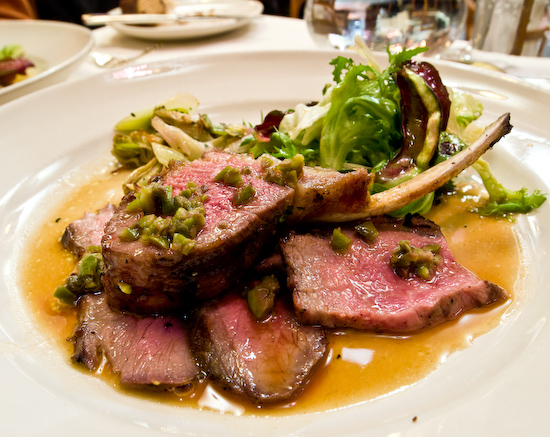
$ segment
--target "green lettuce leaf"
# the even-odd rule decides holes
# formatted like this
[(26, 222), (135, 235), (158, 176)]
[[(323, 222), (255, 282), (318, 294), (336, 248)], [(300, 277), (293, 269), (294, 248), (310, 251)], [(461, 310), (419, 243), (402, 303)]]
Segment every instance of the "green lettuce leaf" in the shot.
[(448, 123), (447, 127), (447, 131), (459, 137), (468, 144), (473, 141), (481, 134), (481, 129), (474, 130), (474, 132), (469, 132), (473, 129), (469, 126), (482, 115), (484, 109), (482, 103), (472, 95), (457, 89), (449, 89), (451, 100), (451, 105)]

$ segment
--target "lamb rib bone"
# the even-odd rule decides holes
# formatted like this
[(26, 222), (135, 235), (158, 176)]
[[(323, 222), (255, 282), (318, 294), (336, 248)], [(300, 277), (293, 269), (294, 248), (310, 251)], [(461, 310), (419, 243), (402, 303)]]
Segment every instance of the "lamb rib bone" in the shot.
[(341, 222), (358, 220), (369, 217), (381, 215), (394, 211), (408, 204), (441, 187), (471, 165), (504, 136), (511, 131), (510, 114), (506, 112), (486, 128), (477, 140), (468, 147), (454, 156), (416, 176), (412, 179), (385, 191), (372, 195), (365, 210), (355, 213), (332, 213), (317, 217), (314, 221), (323, 222)]

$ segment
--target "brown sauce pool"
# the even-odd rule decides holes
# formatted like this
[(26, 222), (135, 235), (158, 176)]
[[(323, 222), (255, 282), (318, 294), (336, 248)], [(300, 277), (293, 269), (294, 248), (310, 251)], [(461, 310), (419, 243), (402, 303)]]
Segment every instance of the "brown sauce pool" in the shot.
[[(367, 401), (404, 388), (422, 379), (441, 366), (449, 355), (468, 347), (475, 338), (495, 328), (501, 321), (521, 291), (523, 257), (520, 242), (512, 222), (502, 219), (483, 218), (467, 210), (477, 195), (476, 188), (464, 183), (458, 194), (446, 198), (429, 213), (428, 217), (440, 225), (457, 260), (482, 278), (496, 283), (510, 292), (513, 299), (501, 305), (470, 311), (458, 319), (413, 335), (399, 337), (345, 330), (329, 332), (329, 352), (326, 362), (319, 368), (301, 396), (287, 405), (258, 408), (223, 396), (206, 382), (197, 383), (192, 391), (184, 393), (124, 390), (130, 395), (187, 407), (206, 408), (238, 414), (283, 415), (321, 411)], [(35, 243), (21, 261), (21, 275), (25, 296), (40, 325), (64, 353), (68, 364), (72, 353), (72, 343), (66, 340), (71, 336), (76, 319), (74, 310), (61, 310), (52, 292), (58, 287), (75, 267), (75, 259), (63, 249), (59, 240), (66, 226), (72, 221), (81, 217), (85, 211), (97, 211), (108, 202), (117, 203), (121, 196), (121, 183), (127, 174), (118, 172), (75, 189), (55, 211), (37, 230), (30, 240)], [(116, 376), (106, 368), (101, 375), (107, 383), (119, 390)], [(83, 369), (83, 377), (90, 377), (87, 370)]]

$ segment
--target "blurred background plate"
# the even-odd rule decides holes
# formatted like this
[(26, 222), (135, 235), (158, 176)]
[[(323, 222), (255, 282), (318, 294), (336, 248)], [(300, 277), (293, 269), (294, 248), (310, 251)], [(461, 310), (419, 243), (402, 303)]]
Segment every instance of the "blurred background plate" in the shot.
[[(224, 18), (214, 18), (210, 20), (206, 19), (169, 24), (161, 24), (154, 26), (132, 25), (120, 23), (113, 23), (109, 25), (122, 34), (142, 39), (158, 41), (186, 39), (215, 35), (237, 29), (244, 26), (250, 22), (249, 18), (244, 19)], [(261, 2), (254, 0), (203, 0), (199, 2), (182, 0), (174, 2), (174, 9), (180, 14), (187, 14), (191, 15), (201, 13), (205, 15), (211, 14), (228, 15), (234, 14), (238, 15), (259, 16), (263, 11), (264, 7)], [(108, 13), (115, 15), (121, 13), (121, 8), (115, 8)]]
[(82, 26), (74, 24), (54, 21), (28, 20), (2, 20), (0, 24), (0, 45), (15, 44), (21, 45), (25, 52), (25, 57), (31, 60), (35, 65), (36, 74), (24, 80), (0, 89), (0, 104), (4, 103), (31, 92), (62, 81), (83, 61), (93, 45), (93, 39), (91, 31)]

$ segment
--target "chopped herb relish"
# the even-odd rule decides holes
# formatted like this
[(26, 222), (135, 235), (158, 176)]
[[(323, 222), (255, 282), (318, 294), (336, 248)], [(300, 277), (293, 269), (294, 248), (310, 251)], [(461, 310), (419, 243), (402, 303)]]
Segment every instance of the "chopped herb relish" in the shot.
[(127, 206), (127, 212), (132, 213), (143, 212), (144, 216), (136, 223), (125, 229), (119, 235), (123, 241), (134, 241), (139, 240), (146, 244), (151, 244), (167, 249), (172, 249), (188, 255), (195, 245), (194, 239), (205, 224), (205, 214), (204, 203), (207, 199), (207, 195), (192, 181), (186, 184), (186, 189), (176, 196), (173, 196), (173, 187), (154, 183), (145, 186)]
[(262, 156), (261, 161), (262, 168), (265, 172), (264, 179), (268, 182), (275, 183), (282, 186), (285, 185), (295, 187), (299, 179), (303, 172), (304, 164), (304, 157), (299, 154), (290, 159), (286, 159), (275, 166), (273, 166), (274, 162), (268, 156)]
[(80, 261), (77, 266), (76, 273), (71, 274), (66, 280), (64, 285), (57, 287), (54, 293), (54, 297), (58, 298), (62, 302), (69, 305), (73, 305), (79, 295), (87, 293), (92, 293), (101, 289), (101, 285), (100, 278), (102, 269), (101, 265), (102, 261), (101, 253), (101, 249), (94, 246), (90, 246), (87, 252)]
[(243, 181), (239, 169), (229, 166), (228, 166), (223, 169), (215, 176), (214, 181), (219, 182), (232, 186), (239, 187), (243, 185)]
[(263, 278), (261, 282), (247, 292), (247, 300), (250, 309), (256, 318), (263, 319), (267, 317), (272, 311), (274, 307), (276, 295), (280, 289), (280, 285), (277, 279), (272, 275)]
[(390, 259), (390, 263), (397, 275), (403, 278), (408, 278), (413, 276), (417, 276), (424, 280), (428, 280), (432, 278), (434, 273), (434, 269), (441, 263), (442, 258), (440, 254), (441, 248), (440, 244), (432, 244), (424, 245), (421, 249), (411, 245), (410, 241), (402, 240), (394, 250)]
[(249, 184), (241, 188), (239, 188), (233, 197), (233, 204), (236, 206), (241, 205), (247, 203), (251, 201), (255, 194), (255, 189)]
[(223, 169), (214, 177), (214, 181), (227, 185), (240, 188), (235, 193), (232, 200), (233, 204), (237, 206), (250, 202), (255, 195), (256, 191), (250, 184), (243, 186), (244, 183), (241, 175), (247, 175), (251, 174), (250, 168), (246, 166), (241, 170), (230, 166), (228, 166)]

